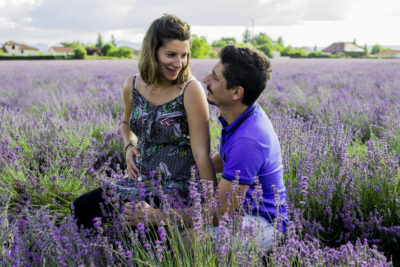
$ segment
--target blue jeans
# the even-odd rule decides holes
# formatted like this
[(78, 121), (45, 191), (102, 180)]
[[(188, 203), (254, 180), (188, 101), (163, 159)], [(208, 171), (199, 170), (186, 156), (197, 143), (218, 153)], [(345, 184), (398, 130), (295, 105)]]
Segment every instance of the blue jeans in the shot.
[[(238, 245), (244, 247), (251, 248), (252, 243), (257, 244), (259, 248), (267, 250), (271, 248), (273, 244), (275, 230), (272, 224), (263, 217), (246, 214), (242, 217), (242, 221), (241, 225), (240, 230), (235, 232), (233, 237), (231, 240), (231, 245)], [(220, 234), (219, 227), (210, 227), (210, 233), (211, 237), (218, 247), (220, 246)]]

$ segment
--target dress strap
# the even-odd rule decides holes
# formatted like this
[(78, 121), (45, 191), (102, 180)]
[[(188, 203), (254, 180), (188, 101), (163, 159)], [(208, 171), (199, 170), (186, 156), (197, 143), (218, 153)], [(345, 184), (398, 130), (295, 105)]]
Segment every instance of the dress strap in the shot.
[(135, 74), (133, 79), (133, 83), (131, 84), (133, 84), (133, 88), (132, 91), (136, 90), (136, 80), (137, 74)]
[(186, 88), (189, 83), (195, 80), (196, 80), (196, 78), (192, 78), (187, 81), (186, 82), (184, 85), (182, 92), (183, 95), (184, 93)]

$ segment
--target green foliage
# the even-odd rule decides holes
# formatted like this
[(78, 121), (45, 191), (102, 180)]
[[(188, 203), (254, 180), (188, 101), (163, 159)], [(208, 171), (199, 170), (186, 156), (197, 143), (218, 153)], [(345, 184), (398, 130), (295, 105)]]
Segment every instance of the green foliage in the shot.
[(263, 45), (256, 45), (256, 48), (261, 51), (265, 53), (267, 56), (271, 58), (272, 56), (272, 47), (270, 45), (266, 44), (261, 44)]
[(67, 42), (66, 41), (64, 42), (59, 43), (64, 47), (71, 47), (75, 48), (80, 46), (84, 44), (80, 44), (80, 42), (79, 41)]
[(95, 46), (100, 49), (101, 49), (103, 45), (103, 41), (102, 36), (99, 32), (97, 39), (96, 45)]
[(133, 53), (134, 52), (130, 49), (125, 47), (117, 48), (113, 47), (110, 43), (111, 47), (107, 50), (106, 56), (116, 57), (121, 58), (131, 58)]
[(120, 49), (119, 47), (118, 54), (119, 56), (125, 58), (131, 58), (133, 53), (134, 52), (130, 49), (125, 47), (121, 47)]
[(272, 46), (273, 42), (271, 38), (266, 34), (262, 32), (255, 36), (254, 41), (256, 46), (259, 45), (265, 45)]
[(266, 35), (267, 34), (260, 32), (256, 37), (255, 35), (254, 41), (256, 49), (260, 50), (265, 53), (268, 57), (272, 57), (273, 43), (272, 39)]
[(104, 54), (102, 55), (108, 55), (109, 50), (110, 51), (112, 51), (116, 50), (116, 49), (115, 45), (114, 45), (110, 43), (108, 43), (104, 44), (101, 48), (101, 52)]
[(304, 49), (298, 48), (294, 48), (290, 46), (288, 46), (284, 48), (281, 54), (283, 56), (287, 56), (295, 58), (302, 58), (307, 57), (307, 53)]
[(345, 56), (347, 57), (358, 58), (365, 57), (366, 55), (366, 53), (365, 52), (359, 53), (361, 52), (345, 52)]
[(283, 46), (284, 46), (284, 44), (283, 39), (280, 35), (277, 40), (277, 44)]
[(203, 36), (202, 36), (199, 38), (196, 34), (192, 35), (191, 55), (192, 58), (207, 58), (209, 54), (211, 51), (211, 47), (207, 42), (206, 38)]
[(214, 42), (210, 45), (213, 47), (224, 47), (228, 44), (227, 43), (221, 40), (215, 40), (217, 41), (212, 41)]
[(243, 34), (243, 41), (244, 43), (248, 43), (248, 44), (252, 42), (252, 38), (250, 30), (247, 28), (246, 28), (244, 33)]
[(273, 45), (272, 48), (273, 51), (277, 51), (281, 53), (283, 53), (281, 52), (285, 49), (284, 48), (283, 44), (282, 44), (277, 43)]
[(116, 41), (114, 35), (111, 35), (111, 44), (115, 46), (116, 48)]
[(307, 56), (307, 57), (312, 58), (329, 58), (335, 56), (333, 55), (325, 54), (322, 52), (318, 51), (314, 51), (310, 53)]
[(87, 54), (86, 49), (84, 47), (80, 46), (75, 48), (74, 49), (74, 58), (77, 59), (85, 59), (85, 58)]
[(233, 37), (222, 37), (220, 40), (224, 42), (228, 45), (233, 45), (237, 43), (236, 39)]
[(381, 52), (385, 50), (383, 47), (378, 44), (376, 44), (372, 47), (371, 52), (371, 54), (375, 54)]
[(211, 46), (214, 47), (225, 47), (227, 45), (233, 45), (238, 43), (234, 37), (222, 37), (222, 38), (213, 42)]

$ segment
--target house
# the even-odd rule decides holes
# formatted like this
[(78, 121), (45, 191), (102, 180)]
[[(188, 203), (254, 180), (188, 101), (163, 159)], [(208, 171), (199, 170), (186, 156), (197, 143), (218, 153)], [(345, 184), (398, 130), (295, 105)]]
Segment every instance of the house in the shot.
[(50, 47), (48, 50), (48, 54), (55, 55), (65, 55), (74, 54), (74, 48), (72, 47)]
[(326, 48), (321, 51), (326, 54), (348, 55), (361, 55), (365, 53), (365, 50), (361, 47), (352, 42), (335, 42)]
[(36, 48), (28, 46), (28, 45), (21, 44), (11, 41), (7, 41), (9, 42), (4, 43), (2, 47), (2, 50), (4, 54), (9, 55), (38, 55), (40, 54), (40, 50)]
[(374, 54), (374, 56), (376, 56), (388, 58), (399, 58), (400, 60), (400, 51), (392, 50), (387, 50), (389, 51), (384, 51)]

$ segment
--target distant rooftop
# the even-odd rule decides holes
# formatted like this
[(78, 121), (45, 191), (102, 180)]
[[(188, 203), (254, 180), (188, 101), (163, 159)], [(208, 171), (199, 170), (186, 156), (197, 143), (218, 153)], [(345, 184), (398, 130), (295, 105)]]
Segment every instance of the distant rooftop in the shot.
[(400, 51), (390, 50), (388, 51), (383, 51), (375, 54), (373, 55), (380, 56), (392, 56), (400, 54)]
[(322, 50), (322, 52), (327, 53), (336, 53), (355, 52), (364, 52), (364, 49), (357, 45), (351, 42), (335, 42), (326, 48)]
[(48, 49), (53, 49), (55, 52), (60, 53), (72, 53), (74, 52), (74, 48), (72, 47), (51, 47)]

